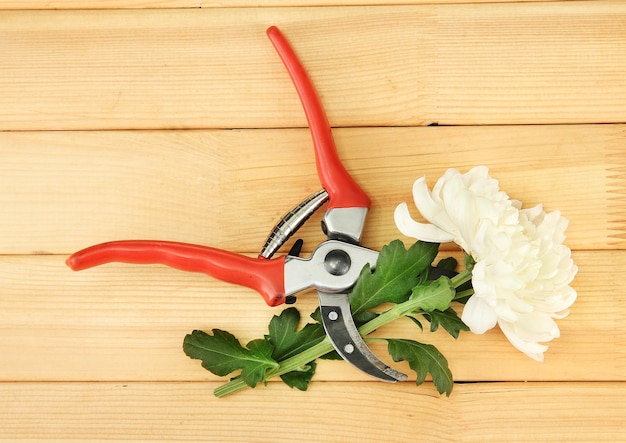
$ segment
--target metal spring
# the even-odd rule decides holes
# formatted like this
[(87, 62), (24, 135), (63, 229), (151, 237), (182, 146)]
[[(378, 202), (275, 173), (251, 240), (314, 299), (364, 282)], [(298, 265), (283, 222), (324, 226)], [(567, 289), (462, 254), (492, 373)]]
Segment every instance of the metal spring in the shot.
[(274, 254), (311, 216), (315, 212), (329, 199), (327, 191), (323, 189), (322, 190), (308, 197), (291, 210), (284, 215), (275, 226), (267, 238), (259, 256), (270, 259)]

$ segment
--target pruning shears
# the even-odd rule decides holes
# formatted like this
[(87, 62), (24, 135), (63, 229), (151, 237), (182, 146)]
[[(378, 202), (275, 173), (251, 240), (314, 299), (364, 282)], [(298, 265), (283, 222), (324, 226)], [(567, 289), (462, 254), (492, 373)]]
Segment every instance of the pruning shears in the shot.
[[(379, 252), (359, 245), (367, 212), (371, 205), (370, 199), (344, 168), (338, 156), (329, 123), (312, 82), (289, 43), (279, 29), (273, 26), (267, 30), (267, 34), (291, 77), (303, 106), (313, 139), (317, 170), (323, 189), (307, 198), (282, 217), (270, 233), (259, 255), (255, 258), (211, 247), (176, 242), (145, 240), (116, 241), (95, 245), (75, 253), (68, 258), (67, 263), (72, 270), (80, 270), (112, 262), (121, 262), (135, 264), (162, 264), (185, 271), (205, 273), (217, 279), (257, 290), (270, 307), (296, 302), (295, 294), (309, 288), (316, 288), (319, 299), (321, 318), (326, 332), (335, 349), (342, 358), (364, 372), (380, 380), (390, 382), (406, 380), (406, 375), (388, 366), (371, 351), (359, 333), (352, 317), (348, 294), (358, 279), (361, 269), (367, 264), (374, 268)], [(277, 257), (273, 256), (303, 224), (326, 203), (326, 211), (322, 221), (322, 229), (327, 238), (306, 258), (300, 258), (301, 240), (297, 241), (287, 255)]]

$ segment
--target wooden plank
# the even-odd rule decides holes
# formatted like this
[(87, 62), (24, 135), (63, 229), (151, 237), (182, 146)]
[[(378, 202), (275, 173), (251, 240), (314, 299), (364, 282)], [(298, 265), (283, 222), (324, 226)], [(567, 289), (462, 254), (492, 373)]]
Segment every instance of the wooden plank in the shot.
[[(145, 381), (218, 379), (185, 356), (182, 350), (182, 339), (194, 329), (210, 330), (217, 328), (231, 331), (245, 343), (266, 333), (269, 319), (281, 311), (266, 306), (258, 295), (250, 290), (218, 282), (200, 274), (185, 273), (160, 266), (109, 265), (74, 274), (63, 264), (64, 256), (6, 256), (0, 258), (0, 275), (4, 276), (0, 301), (0, 381), (141, 380)], [(626, 294), (614, 289), (615, 276), (626, 272), (626, 254), (622, 251), (576, 251), (574, 257), (580, 269), (574, 285), (580, 295), (568, 318), (558, 321), (563, 335), (552, 343), (543, 363), (537, 363), (513, 348), (497, 329), (479, 337), (466, 332), (457, 342), (443, 332), (422, 332), (410, 321), (398, 321), (376, 332), (381, 336), (411, 338), (434, 344), (447, 356), (456, 381), (595, 380), (626, 380)], [(368, 380), (366, 376), (343, 362), (321, 361), (315, 381)], [(296, 306), (302, 311), (303, 322), (316, 306), (316, 295), (312, 292), (300, 295)], [(387, 355), (384, 343), (373, 343), (372, 347), (378, 355)], [(387, 357), (388, 363), (415, 376), (406, 365), (394, 363)]]
[(343, 384), (333, 383), (320, 384), (306, 393), (298, 393), (273, 384), (264, 391), (249, 391), (228, 399), (214, 399), (211, 394), (214, 383), (172, 383), (150, 384), (129, 382), (125, 383), (20, 383), (0, 385), (0, 441), (12, 442), (35, 441), (216, 441), (277, 442), (310, 441), (418, 442), (425, 441), (553, 441), (557, 442), (620, 441), (624, 439), (623, 418), (626, 414), (626, 383), (509, 383), (458, 385), (449, 400), (433, 396), (430, 387), (415, 388), (408, 383), (393, 385), (374, 383)]
[[(454, 3), (459, 0), (328, 0), (200, 0), (22, 0), (18, 1), (12, 0), (0, 0), (0, 9), (14, 10), (35, 9), (115, 9), (130, 8), (147, 9), (170, 8), (204, 8), (267, 7), (344, 6), (389, 5), (406, 5), (444, 3)], [(494, 0), (465, 0), (464, 3), (477, 3), (494, 2)], [(497, 0), (497, 2), (514, 2), (519, 0)], [(545, 0), (524, 0), (528, 1), (547, 1)]]
[[(95, 243), (117, 239), (149, 238), (205, 244), (241, 252), (257, 252), (274, 223), (300, 200), (321, 188), (315, 171), (313, 149), (307, 130), (186, 131), (0, 132), (0, 160), (4, 172), (0, 176), (0, 206), (4, 208), (0, 220), (0, 254), (67, 253)], [(620, 125), (386, 128), (335, 129), (341, 160), (374, 201), (364, 233), (364, 244), (376, 248), (400, 236), (391, 218), (396, 204), (411, 200), (411, 184), (425, 173), (431, 186), (449, 165), (465, 171), (474, 165), (487, 164), (506, 192), (530, 206), (543, 201), (547, 210), (560, 209), (570, 220), (567, 245), (576, 249), (623, 248), (626, 231), (624, 205), (626, 155), (623, 149), (626, 138), (625, 127)], [(318, 214), (299, 231), (309, 250), (322, 239)]]
[(352, 7), (298, 8), (71, 11), (5, 11), (0, 14), (3, 56), (0, 62), (0, 129), (17, 130), (41, 129), (242, 128), (305, 126), (305, 121), (294, 89), (263, 31), (271, 24), (279, 24), (292, 42), (316, 84), (334, 126), (405, 126), (429, 124), (590, 123), (624, 122), (626, 107), (626, 1), (600, 1), (596, 2), (508, 3), (489, 5), (443, 5), (360, 7), (357, 15)]
[[(53, 441), (622, 441), (626, 414), (626, 294), (614, 281), (626, 271), (625, 125), (554, 125), (560, 123), (623, 123), (626, 109), (626, 1), (445, 5), (456, 0), (345, 0), (342, 5), (376, 3), (388, 6), (303, 8), (283, 6), (332, 4), (335, 0), (234, 0), (225, 7), (216, 0), (22, 0), (0, 0), (0, 9), (49, 8), (158, 8), (162, 10), (0, 11), (0, 208), (0, 442)], [(397, 202), (410, 199), (411, 181), (425, 173), (431, 184), (449, 165), (463, 169), (486, 163), (512, 197), (562, 211), (571, 221), (567, 240), (581, 271), (573, 284), (580, 296), (541, 365), (515, 351), (498, 330), (454, 340), (444, 333), (421, 333), (411, 322), (398, 322), (377, 332), (382, 336), (411, 337), (437, 345), (447, 356), (457, 383), (450, 399), (438, 397), (432, 385), (374, 383), (344, 362), (321, 362), (309, 392), (292, 391), (277, 382), (218, 401), (211, 393), (221, 382), (181, 352), (182, 338), (193, 329), (229, 329), (244, 341), (262, 336), (275, 309), (268, 308), (252, 291), (159, 266), (110, 265), (74, 274), (62, 263), (68, 252), (95, 242), (121, 238), (157, 238), (208, 244), (239, 252), (255, 253), (278, 216), (318, 187), (309, 135), (305, 123), (295, 92), (263, 32), (269, 24), (281, 25), (312, 74), (336, 131), (340, 157), (374, 200), (363, 243), (378, 248), (398, 235), (390, 215)], [(318, 215), (302, 231), (308, 250), (321, 239)], [(316, 306), (313, 292), (300, 296), (297, 306), (306, 314)], [(431, 123), (506, 126), (414, 127)], [(162, 130), (172, 128), (265, 128), (244, 130)], [(384, 344), (373, 343), (375, 353), (385, 355)], [(157, 129), (153, 131), (109, 131), (105, 129)], [(407, 365), (388, 362), (413, 376)], [(231, 8), (274, 5), (282, 8)]]

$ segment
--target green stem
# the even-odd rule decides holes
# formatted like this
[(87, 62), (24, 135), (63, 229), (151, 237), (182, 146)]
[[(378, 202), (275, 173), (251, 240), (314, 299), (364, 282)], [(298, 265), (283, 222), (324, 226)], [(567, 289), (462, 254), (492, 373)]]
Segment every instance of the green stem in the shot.
[(472, 289), (468, 289), (466, 290), (457, 292), (452, 301), (457, 300), (470, 296), (474, 294), (474, 290)]
[(451, 281), (454, 288), (457, 288), (463, 284), (471, 280), (472, 276), (472, 272), (467, 270), (464, 270), (452, 278)]
[[(323, 341), (290, 358), (282, 361), (278, 368), (268, 371), (265, 380), (273, 378), (301, 368), (310, 362), (332, 351), (333, 347), (328, 338), (326, 336)], [(420, 300), (410, 300), (396, 305), (360, 327), (359, 332), (362, 336), (366, 336), (381, 327), (418, 309)], [(215, 389), (214, 393), (216, 397), (223, 397), (244, 389), (249, 386), (240, 378), (236, 378)], [(470, 280), (472, 275), (470, 271), (465, 270), (451, 279), (452, 284), (456, 288)], [(442, 288), (441, 291), (446, 291), (446, 288)]]
[[(326, 336), (321, 342), (292, 357), (282, 361), (279, 367), (269, 371), (266, 375), (266, 380), (276, 377), (301, 368), (310, 362), (330, 352), (334, 349), (328, 338)], [(248, 387), (248, 385), (240, 378), (236, 378), (215, 389), (214, 393), (216, 397), (223, 397)]]

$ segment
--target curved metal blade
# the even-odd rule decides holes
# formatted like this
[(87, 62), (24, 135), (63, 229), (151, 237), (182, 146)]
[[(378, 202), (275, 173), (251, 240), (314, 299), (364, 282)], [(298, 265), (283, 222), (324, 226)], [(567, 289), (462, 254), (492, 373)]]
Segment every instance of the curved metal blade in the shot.
[(347, 294), (331, 294), (318, 291), (322, 321), (327, 334), (335, 349), (343, 359), (362, 371), (382, 381), (390, 382), (403, 381), (407, 379), (407, 375), (390, 367), (378, 358), (368, 347), (359, 333), (353, 320)]

